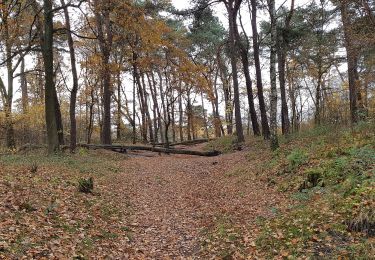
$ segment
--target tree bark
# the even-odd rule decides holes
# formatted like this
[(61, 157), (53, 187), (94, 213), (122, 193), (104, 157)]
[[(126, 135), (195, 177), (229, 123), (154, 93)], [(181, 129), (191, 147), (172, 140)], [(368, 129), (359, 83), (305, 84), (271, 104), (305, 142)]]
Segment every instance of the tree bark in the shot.
[(59, 141), (57, 120), (56, 113), (57, 102), (55, 85), (54, 81), (53, 52), (53, 23), (52, 0), (43, 0), (44, 22), (44, 32), (42, 38), (42, 51), (44, 64), (45, 78), (45, 117), (46, 121), (47, 133), (48, 153), (52, 154), (59, 150)]
[(8, 25), (7, 18), (8, 14), (6, 14), (3, 22), (4, 26), (5, 44), (6, 60), (7, 74), (8, 84), (5, 99), (4, 109), (5, 111), (5, 117), (6, 139), (6, 146), (11, 149), (15, 148), (14, 130), (13, 125), (12, 113), (13, 93), (13, 76), (12, 53), (12, 46), (10, 42), (9, 27), (9, 23)]
[(143, 141), (143, 142), (147, 142), (147, 121), (146, 110), (145, 99), (142, 85), (141, 80), (140, 71), (139, 73), (137, 62), (138, 57), (136, 53), (134, 51), (133, 54), (133, 71), (135, 76), (136, 84), (138, 88), (138, 96), (142, 122), (141, 129), (141, 134)]
[(252, 127), (254, 135), (259, 136), (261, 135), (255, 107), (253, 93), (252, 85), (252, 81), (250, 76), (249, 65), (249, 59), (248, 55), (249, 49), (249, 45), (248, 38), (246, 34), (242, 23), (241, 16), (240, 17), (240, 23), (244, 33), (245, 34), (246, 46), (241, 42), (240, 34), (239, 34), (237, 26), (235, 26), (235, 28), (236, 38), (240, 49), (240, 53), (243, 67), (243, 70), (245, 78), (246, 83), (247, 95), (249, 107), (249, 111), (251, 122)]
[(27, 113), (29, 104), (28, 88), (26, 76), (25, 71), (25, 62), (24, 58), (22, 58), (21, 65), (20, 85), (21, 91), (22, 109), (22, 110), (24, 114)]
[(237, 61), (236, 52), (238, 45), (235, 38), (236, 23), (236, 19), (240, 5), (243, 0), (227, 0), (226, 6), (228, 14), (229, 22), (229, 46), (231, 51), (230, 54), (232, 70), (233, 84), (234, 99), (235, 113), (236, 133), (238, 142), (244, 142), (244, 137), (242, 123), (241, 110), (239, 92), (238, 74), (237, 67)]
[[(159, 90), (160, 96), (163, 112), (163, 119), (166, 120), (167, 116), (167, 114), (165, 102), (165, 97), (163, 87), (163, 80), (161, 71), (158, 71), (159, 81)], [(165, 137), (165, 133), (166, 129), (164, 128), (165, 127), (161, 128), (161, 136), (162, 142), (166, 142)]]
[(178, 98), (179, 106), (179, 136), (180, 142), (184, 141), (183, 128), (183, 113), (182, 98), (182, 94), (180, 94)]
[(90, 95), (91, 101), (89, 105), (89, 123), (87, 129), (87, 142), (88, 144), (91, 143), (91, 139), (93, 131), (93, 125), (94, 107), (95, 104), (94, 99), (94, 91), (92, 88), (90, 91)]
[(150, 73), (146, 73), (148, 83), (150, 91), (153, 104), (153, 118), (154, 136), (154, 142), (158, 142), (158, 136), (159, 126), (158, 121), (160, 117), (160, 111), (158, 106), (157, 95), (156, 89), (155, 82), (152, 75), (152, 81), (149, 74)]
[(61, 109), (59, 102), (58, 97), (56, 90), (56, 86), (54, 89), (55, 108), (56, 119), (58, 134), (59, 143), (60, 145), (64, 145), (65, 144), (64, 135), (62, 118)]
[(219, 67), (216, 71), (214, 83), (214, 100), (212, 100), (212, 105), (214, 117), (215, 136), (216, 138), (221, 137), (223, 131), (221, 130), (223, 129), (219, 111), (219, 100), (217, 86), (217, 82), (219, 71)]
[(206, 115), (204, 103), (203, 92), (201, 92), (201, 98), (202, 110), (204, 122), (205, 133), (205, 137), (208, 138), (209, 138), (208, 126), (207, 121), (207, 117)]
[[(286, 41), (285, 36), (282, 32), (278, 34), (278, 41), (277, 47), (278, 55), (278, 66), (279, 78), (281, 98), (281, 110), (282, 132), (285, 136), (290, 133), (290, 124), (286, 94), (286, 79), (285, 72), (286, 74), (287, 44), (287, 39)], [(294, 13), (294, 4), (295, 0), (292, 0), (290, 9), (288, 15), (285, 20), (285, 26), (284, 30), (287, 31), (290, 29), (290, 24), (292, 17)]]
[(147, 91), (144, 77), (144, 73), (143, 72), (141, 77), (142, 81), (142, 90), (143, 94), (144, 108), (146, 116), (146, 126), (147, 124), (146, 130), (148, 127), (149, 135), (149, 140), (150, 142), (154, 142), (154, 135), (153, 131), (152, 122), (149, 109), (148, 102), (148, 95)]
[(136, 82), (134, 69), (132, 74), (133, 78), (133, 121), (134, 123), (132, 129), (133, 138), (132, 139), (133, 144), (135, 144), (137, 140), (136, 131), (136, 119), (135, 121), (136, 113)]
[(113, 37), (111, 29), (110, 12), (110, 7), (111, 3), (107, 0), (94, 0), (94, 12), (96, 25), (97, 29), (97, 33), (98, 41), (101, 53), (102, 71), (101, 71), (103, 91), (103, 125), (101, 137), (102, 144), (111, 144), (111, 97), (112, 93), (111, 88), (111, 73), (109, 63), (110, 56), (110, 52), (112, 47), (112, 43)]
[(70, 98), (70, 109), (69, 113), (70, 119), (70, 152), (74, 152), (76, 148), (77, 139), (77, 135), (76, 112), (76, 104), (78, 88), (78, 77), (76, 65), (76, 59), (75, 55), (74, 44), (71, 32), (70, 19), (68, 9), (65, 4), (65, 0), (61, 0), (61, 5), (66, 7), (62, 10), (64, 10), (65, 21), (66, 33), (68, 42), (70, 58), (71, 65), (72, 79), (73, 86), (72, 86)]
[(121, 83), (120, 70), (117, 75), (117, 123), (116, 121), (117, 126), (116, 133), (117, 140), (121, 140), (122, 138), (121, 132), (122, 128), (122, 122), (121, 118), (122, 114), (121, 99), (121, 89), (122, 85)]
[(276, 19), (275, 0), (268, 0), (269, 10), (271, 22), (271, 35), (270, 58), (270, 80), (271, 84), (270, 103), (270, 145), (272, 150), (276, 150), (279, 147), (277, 133), (277, 97), (276, 74), (276, 51), (277, 53), (276, 44), (277, 38), (276, 23)]
[(290, 124), (289, 117), (287, 100), (286, 95), (286, 82), (285, 78), (286, 60), (286, 52), (285, 47), (282, 43), (282, 45), (279, 49), (278, 54), (278, 65), (279, 79), (281, 98), (281, 114), (282, 128), (282, 132), (285, 136), (286, 135), (290, 133)]
[(219, 49), (217, 58), (218, 60), (218, 64), (220, 72), (220, 78), (222, 83), (224, 95), (225, 111), (225, 117), (227, 132), (228, 135), (232, 135), (233, 131), (233, 122), (232, 118), (233, 112), (231, 94), (231, 90), (228, 78), (228, 74), (226, 66), (223, 61), (221, 57), (220, 51)]
[(192, 140), (191, 131), (192, 125), (191, 127), (192, 121), (192, 108), (191, 103), (190, 92), (188, 89), (187, 94), (187, 103), (186, 107), (187, 121), (187, 140)]
[(256, 71), (256, 85), (258, 93), (259, 106), (261, 114), (262, 133), (265, 139), (270, 139), (270, 133), (267, 116), (266, 106), (264, 98), (263, 90), (262, 77), (260, 59), (258, 39), (257, 20), (257, 5), (256, 0), (251, 0), (251, 22), (253, 35), (252, 40), (253, 38), (254, 63)]
[(358, 69), (358, 51), (354, 45), (354, 40), (352, 34), (350, 17), (348, 4), (348, 0), (340, 1), (340, 7), (341, 15), (344, 31), (345, 44), (347, 56), (348, 69), (349, 91), (350, 106), (351, 118), (351, 123), (356, 123), (364, 118), (364, 108), (362, 102), (362, 97), (360, 89), (360, 83)]

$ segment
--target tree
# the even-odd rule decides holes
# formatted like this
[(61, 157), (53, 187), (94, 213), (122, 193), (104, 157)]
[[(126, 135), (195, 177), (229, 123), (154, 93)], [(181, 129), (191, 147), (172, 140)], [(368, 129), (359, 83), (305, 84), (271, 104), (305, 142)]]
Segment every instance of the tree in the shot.
[[(7, 1), (2, 2), (0, 5), (0, 19), (1, 23), (0, 32), (0, 45), (2, 50), (4, 50), (3, 60), (0, 62), (0, 66), (5, 65), (7, 78), (6, 82), (0, 77), (0, 94), (3, 100), (5, 116), (6, 146), (9, 148), (15, 148), (14, 125), (12, 111), (13, 107), (14, 79), (19, 76), (21, 77), (21, 83), (23, 98), (25, 87), (24, 58), (31, 50), (32, 37), (28, 37), (27, 31), (30, 24), (30, 16), (25, 12), (30, 9), (26, 3), (15, 1)], [(23, 108), (26, 108), (26, 100), (23, 100)], [(21, 73), (16, 73), (20, 66), (21, 64)]]
[(102, 77), (103, 97), (103, 126), (101, 136), (101, 140), (102, 144), (111, 144), (111, 94), (112, 96), (111, 83), (110, 58), (112, 45), (113, 41), (113, 35), (111, 26), (110, 15), (111, 10), (113, 7), (111, 2), (107, 0), (93, 0), (93, 10), (94, 10), (96, 26), (98, 43), (100, 48), (101, 54), (101, 60), (102, 66), (101, 73)]
[(11, 18), (11, 12), (12, 4), (5, 2), (5, 4), (1, 6), (1, 12), (2, 24), (4, 28), (3, 31), (4, 31), (3, 36), (5, 48), (5, 60), (7, 71), (7, 89), (3, 81), (0, 76), (0, 86), (2, 93), (2, 97), (4, 98), (5, 116), (6, 138), (6, 144), (8, 148), (15, 148), (14, 132), (12, 118), (12, 113), (13, 91), (13, 75), (14, 71), (12, 59), (12, 41), (10, 33), (10, 27), (9, 23)]
[(294, 10), (294, 0), (292, 0), (290, 9), (288, 15), (286, 16), (284, 26), (277, 28), (277, 45), (278, 67), (279, 79), (281, 98), (281, 110), (282, 132), (284, 134), (290, 134), (290, 123), (289, 119), (288, 106), (286, 96), (286, 80), (285, 76), (287, 55), (288, 41), (289, 41), (288, 37), (288, 33), (290, 30), (291, 20), (293, 16)]
[(240, 53), (244, 75), (245, 77), (247, 93), (249, 106), (249, 110), (253, 131), (254, 135), (258, 136), (261, 134), (258, 122), (257, 115), (255, 108), (253, 92), (252, 87), (252, 79), (251, 81), (249, 66), (250, 66), (249, 61), (248, 52), (249, 54), (249, 41), (244, 29), (242, 22), (241, 16), (239, 16), (242, 29), (244, 33), (244, 37), (245, 37), (244, 41), (241, 40), (241, 37), (238, 31), (238, 27), (236, 26), (235, 28), (236, 40), (238, 43), (240, 49)]
[(271, 86), (270, 99), (270, 138), (271, 150), (275, 150), (279, 147), (277, 133), (277, 101), (276, 70), (276, 57), (277, 47), (276, 49), (277, 41), (277, 31), (276, 24), (277, 22), (276, 17), (275, 0), (268, 0), (268, 6), (271, 24), (270, 55), (270, 82)]
[(59, 150), (60, 143), (58, 133), (58, 119), (56, 115), (56, 110), (58, 103), (55, 86), (54, 80), (53, 61), (53, 19), (52, 0), (44, 0), (43, 3), (44, 25), (44, 29), (41, 38), (42, 39), (41, 43), (43, 60), (44, 64), (45, 82), (45, 113), (47, 132), (48, 153), (51, 154)]
[[(258, 41), (257, 16), (257, 4), (256, 0), (250, 0), (251, 4), (251, 21), (253, 37), (251, 38), (253, 39), (254, 63), (256, 71), (256, 85), (258, 92), (259, 107), (260, 109), (262, 129), (262, 133), (265, 139), (270, 139), (270, 131), (268, 123), (266, 107), (264, 99), (263, 89), (262, 76), (260, 60), (259, 45)], [(249, 7), (250, 9), (250, 4)]]
[(227, 10), (229, 22), (229, 43), (231, 64), (232, 70), (233, 83), (234, 101), (235, 111), (236, 133), (238, 142), (244, 142), (244, 137), (242, 125), (241, 108), (240, 104), (239, 89), (238, 77), (237, 64), (236, 50), (238, 49), (238, 44), (236, 40), (236, 30), (237, 22), (236, 22), (239, 9), (243, 0), (223, 0), (223, 4), (224, 3)]
[(348, 71), (349, 87), (349, 95), (350, 105), (351, 119), (352, 123), (356, 123), (362, 119), (363, 119), (365, 115), (361, 90), (361, 84), (358, 71), (359, 51), (357, 47), (355, 36), (353, 30), (353, 17), (355, 17), (355, 10), (351, 9), (351, 0), (343, 0), (339, 1), (339, 5), (343, 27), (345, 41), (345, 45), (347, 56)]
[(64, 0), (61, 0), (61, 4), (64, 8), (63, 7), (65, 22), (65, 27), (69, 50), (71, 66), (72, 78), (72, 83), (73, 83), (71, 91), (70, 100), (70, 114), (69, 112), (70, 118), (70, 148), (71, 152), (74, 152), (76, 148), (77, 138), (76, 114), (76, 103), (78, 88), (78, 78), (76, 64), (76, 58), (73, 39), (71, 31), (69, 12)]
[(219, 105), (218, 80), (220, 72), (220, 67), (224, 64), (220, 64), (221, 58), (221, 51), (223, 44), (225, 44), (227, 32), (219, 21), (218, 17), (214, 16), (213, 11), (209, 6), (204, 9), (198, 9), (198, 11), (194, 12), (194, 19), (189, 27), (190, 31), (187, 38), (191, 40), (191, 46), (189, 50), (190, 55), (195, 62), (204, 65), (209, 68), (208, 72), (205, 76), (208, 82), (212, 83), (214, 97), (211, 101), (213, 118), (213, 124), (215, 128), (215, 136), (220, 137), (222, 133), (221, 132), (222, 124), (220, 116)]

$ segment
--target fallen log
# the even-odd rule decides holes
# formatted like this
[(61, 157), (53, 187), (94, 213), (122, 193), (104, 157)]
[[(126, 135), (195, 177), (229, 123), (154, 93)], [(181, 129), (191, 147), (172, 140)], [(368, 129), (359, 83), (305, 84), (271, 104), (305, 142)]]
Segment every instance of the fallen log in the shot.
[(159, 147), (143, 146), (137, 146), (131, 145), (133, 146), (121, 145), (104, 145), (84, 144), (80, 144), (77, 146), (89, 149), (103, 149), (110, 150), (122, 153), (126, 153), (127, 150), (139, 150), (146, 151), (163, 153), (170, 154), (184, 154), (188, 155), (205, 156), (211, 157), (212, 156), (216, 156), (220, 154), (220, 152), (218, 151), (195, 151), (191, 150), (173, 149), (163, 148)]
[(47, 148), (47, 146), (45, 145), (40, 145), (32, 144), (28, 143), (28, 144), (23, 145), (18, 148), (17, 152), (25, 152), (34, 150)]
[[(183, 141), (182, 142), (170, 143), (169, 146), (188, 145), (192, 145), (204, 143), (208, 142), (214, 139), (209, 139), (205, 138), (207, 139), (199, 139)], [(152, 145), (157, 146), (164, 146), (167, 144), (165, 143), (151, 143)]]

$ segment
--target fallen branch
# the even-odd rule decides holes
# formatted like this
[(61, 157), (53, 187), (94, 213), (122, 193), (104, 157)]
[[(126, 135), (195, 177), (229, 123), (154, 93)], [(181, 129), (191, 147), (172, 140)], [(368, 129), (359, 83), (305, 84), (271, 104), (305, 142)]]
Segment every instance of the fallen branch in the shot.
[(42, 149), (46, 148), (46, 145), (43, 145), (29, 144), (30, 143), (23, 145), (22, 146), (18, 148), (17, 152), (30, 151), (38, 149)]
[(135, 146), (113, 145), (104, 145), (84, 144), (80, 144), (77, 146), (89, 149), (102, 149), (111, 150), (116, 152), (125, 153), (129, 150), (138, 150), (156, 152), (170, 154), (184, 154), (188, 155), (205, 156), (216, 156), (220, 154), (220, 152), (218, 151), (205, 151), (207, 152), (201, 151), (186, 150), (178, 149), (171, 149), (158, 147), (144, 146)]
[[(204, 143), (208, 142), (214, 139), (196, 139), (194, 140), (190, 140), (174, 143), (170, 143), (169, 146), (188, 145), (192, 145)], [(157, 146), (163, 146), (167, 144), (165, 143), (151, 143), (152, 145)]]

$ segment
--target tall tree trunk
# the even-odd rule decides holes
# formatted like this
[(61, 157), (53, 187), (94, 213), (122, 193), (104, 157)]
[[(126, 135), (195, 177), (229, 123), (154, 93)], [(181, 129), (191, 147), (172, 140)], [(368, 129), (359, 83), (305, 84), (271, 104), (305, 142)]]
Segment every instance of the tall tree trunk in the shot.
[[(158, 103), (157, 98), (156, 100), (156, 104), (158, 116), (157, 120), (158, 124), (158, 132), (160, 132), (160, 136), (162, 143), (164, 139), (164, 138), (162, 134), (163, 131), (162, 130), (163, 125), (162, 124), (162, 117), (160, 109)], [(156, 86), (157, 86), (157, 81), (156, 81), (153, 73), (152, 72), (151, 76), (153, 84), (154, 94), (155, 92), (155, 97), (157, 97), (158, 93)]]
[(288, 68), (287, 68), (286, 72), (288, 81), (289, 91), (289, 97), (291, 101), (292, 113), (292, 119), (291, 124), (293, 133), (298, 131), (298, 121), (297, 116), (298, 118), (297, 106), (296, 97), (297, 99), (297, 94), (295, 88), (295, 84), (293, 78), (293, 76)]
[(259, 136), (261, 135), (256, 112), (254, 101), (252, 85), (252, 81), (250, 76), (249, 65), (249, 59), (248, 55), (249, 49), (249, 43), (248, 38), (244, 29), (244, 28), (241, 15), (239, 17), (241, 27), (245, 35), (246, 45), (242, 43), (238, 29), (236, 25), (235, 28), (236, 38), (240, 49), (240, 53), (242, 62), (244, 75), (245, 77), (247, 93), (249, 108), (249, 112), (252, 126), (254, 135)]
[(113, 37), (111, 28), (110, 13), (110, 8), (111, 3), (107, 0), (94, 0), (94, 10), (95, 20), (97, 28), (97, 33), (98, 41), (101, 53), (102, 68), (101, 75), (102, 73), (103, 99), (103, 125), (101, 137), (102, 137), (101, 144), (111, 144), (111, 97), (112, 93), (111, 88), (111, 74), (109, 61), (112, 44)]
[(275, 0), (268, 0), (269, 10), (271, 22), (271, 35), (270, 58), (270, 80), (271, 84), (270, 103), (270, 136), (271, 150), (275, 150), (279, 147), (277, 133), (277, 97), (276, 74), (276, 51), (277, 53), (276, 44), (277, 38), (276, 23), (276, 19)]
[(45, 78), (45, 117), (46, 121), (47, 133), (48, 153), (51, 154), (59, 150), (59, 141), (57, 119), (56, 115), (57, 101), (55, 85), (54, 81), (53, 52), (53, 23), (52, 0), (43, 0), (44, 22), (44, 32), (42, 38), (42, 51), (44, 64)]
[[(278, 57), (278, 66), (279, 78), (281, 98), (281, 110), (282, 132), (285, 136), (290, 133), (290, 124), (286, 94), (286, 79), (285, 72), (286, 74), (287, 45), (287, 41), (282, 31), (278, 35), (277, 47)], [(295, 0), (292, 0), (290, 10), (288, 15), (286, 18), (284, 31), (288, 32), (290, 28), (290, 24), (294, 11), (294, 4)]]
[[(163, 112), (163, 116), (164, 122), (167, 118), (167, 114), (165, 101), (165, 97), (163, 87), (163, 80), (161, 71), (158, 71), (159, 81), (159, 90), (160, 96)], [(165, 127), (161, 128), (161, 134), (162, 140), (160, 140), (164, 143), (166, 142), (165, 137), (166, 135), (162, 133), (166, 131)]]
[(151, 79), (149, 73), (146, 74), (148, 83), (150, 90), (151, 96), (153, 103), (153, 117), (154, 135), (154, 142), (157, 143), (158, 141), (158, 134), (159, 128), (158, 121), (160, 117), (160, 111), (158, 105), (156, 88), (155, 83), (153, 76), (152, 75)]
[(358, 69), (358, 51), (354, 45), (353, 41), (354, 42), (352, 33), (350, 17), (348, 4), (348, 0), (341, 0), (340, 3), (340, 7), (341, 15), (344, 31), (345, 44), (347, 56), (348, 69), (349, 91), (350, 106), (351, 118), (352, 123), (356, 123), (362, 119), (365, 114), (364, 109), (362, 102), (362, 97), (360, 89), (360, 83)]
[(65, 6), (64, 11), (65, 21), (66, 33), (68, 42), (70, 58), (73, 85), (71, 90), (70, 101), (70, 109), (69, 113), (70, 119), (70, 148), (71, 152), (75, 152), (77, 141), (77, 135), (76, 112), (76, 103), (78, 88), (78, 76), (76, 66), (76, 59), (75, 55), (74, 44), (71, 32), (70, 19), (68, 9), (65, 5), (65, 1), (61, 0), (61, 6)]
[(26, 76), (25, 71), (25, 62), (24, 58), (22, 58), (21, 65), (20, 69), (21, 69), (20, 81), (21, 95), (22, 107), (22, 111), (24, 114), (27, 113), (29, 104), (28, 88)]
[[(21, 97), (22, 109), (22, 113), (25, 114), (28, 112), (29, 104), (28, 88), (25, 70), (25, 60), (23, 57), (21, 61), (20, 72), (20, 79)], [(29, 127), (26, 122), (23, 125), (23, 143), (29, 143), (30, 141), (30, 131)]]
[(315, 106), (315, 123), (316, 125), (320, 125), (321, 121), (321, 107), (322, 91), (321, 87), (322, 83), (322, 78), (321, 67), (322, 66), (318, 65), (319, 69), (318, 70), (318, 80), (316, 89)]
[(205, 134), (205, 136), (208, 140), (209, 136), (208, 129), (207, 119), (204, 103), (203, 92), (201, 92), (201, 100), (202, 110), (204, 122)]
[(254, 63), (256, 71), (256, 85), (258, 93), (259, 106), (261, 114), (262, 133), (265, 139), (270, 139), (270, 131), (268, 123), (266, 107), (263, 91), (262, 77), (260, 59), (258, 39), (257, 20), (257, 5), (256, 0), (251, 0), (251, 22), (253, 35), (252, 40), (253, 38)]
[(184, 140), (183, 129), (183, 113), (182, 98), (182, 94), (179, 94), (178, 98), (179, 108), (179, 138), (181, 142)]
[(91, 101), (89, 105), (89, 123), (87, 129), (87, 142), (88, 144), (91, 143), (91, 139), (93, 131), (93, 126), (94, 108), (95, 103), (94, 100), (94, 91), (92, 87), (90, 91), (90, 96), (91, 100), (89, 101)]
[[(37, 75), (37, 86), (38, 96), (39, 100), (36, 99), (34, 103), (36, 104), (40, 104), (44, 103), (45, 98), (44, 93), (45, 92), (44, 85), (44, 78), (43, 74), (44, 66), (42, 61), (43, 59), (43, 55), (39, 55), (41, 54), (39, 52), (37, 55), (37, 66), (36, 66), (38, 70)], [(40, 27), (41, 29), (39, 30), (42, 30), (42, 27)], [(38, 11), (39, 10), (35, 11), (38, 12)], [(42, 37), (41, 35), (40, 37)]]
[(187, 104), (186, 108), (187, 120), (187, 138), (189, 141), (192, 140), (191, 131), (192, 125), (191, 127), (192, 121), (192, 108), (190, 95), (190, 91), (187, 91)]
[(57, 127), (58, 131), (58, 137), (60, 146), (65, 144), (63, 128), (62, 116), (61, 112), (61, 108), (59, 103), (58, 96), (56, 90), (56, 88), (54, 88), (55, 109)]
[(280, 46), (278, 52), (278, 65), (279, 79), (281, 98), (281, 114), (282, 128), (282, 132), (285, 136), (286, 135), (290, 133), (290, 124), (289, 117), (287, 100), (286, 95), (286, 82), (285, 77), (286, 59), (286, 55), (285, 46)]
[(252, 82), (250, 76), (249, 65), (248, 54), (246, 50), (242, 48), (241, 52), (241, 56), (246, 83), (248, 101), (249, 105), (249, 110), (253, 131), (254, 135), (258, 136), (261, 135), (256, 113), (253, 95), (252, 84)]
[[(140, 132), (142, 139), (142, 140), (145, 144), (147, 141), (147, 135), (146, 118), (143, 101), (142, 100), (140, 92), (140, 88), (138, 87), (137, 96), (140, 109), (141, 116), (140, 121), (141, 122), (140, 127)], [(138, 84), (137, 82), (137, 86), (140, 86)]]
[(225, 111), (225, 117), (227, 132), (228, 135), (232, 135), (233, 131), (232, 130), (233, 127), (232, 118), (233, 113), (231, 95), (231, 90), (228, 78), (227, 68), (221, 58), (220, 50), (219, 50), (217, 55), (218, 63), (220, 73), (220, 78), (222, 83), (224, 95)]
[(169, 149), (170, 145), (169, 147), (169, 138), (168, 134), (171, 121), (171, 118), (169, 109), (169, 105), (168, 98), (167, 99), (167, 103), (166, 108), (167, 118), (164, 119), (165, 125), (164, 137), (165, 143), (164, 147), (168, 149)]
[(145, 99), (141, 81), (141, 79), (137, 64), (137, 55), (134, 51), (133, 54), (133, 71), (135, 76), (136, 84), (138, 88), (138, 96), (142, 122), (141, 129), (141, 134), (143, 141), (143, 142), (147, 142), (147, 119), (146, 112)]
[(144, 103), (144, 108), (146, 116), (146, 122), (149, 133), (149, 139), (150, 143), (153, 143), (154, 141), (154, 135), (153, 131), (152, 122), (149, 109), (148, 102), (148, 95), (147, 91), (144, 77), (144, 73), (142, 73), (142, 88)]
[(122, 122), (121, 118), (122, 114), (121, 101), (121, 81), (120, 72), (118, 72), (117, 79), (117, 123), (116, 121), (117, 126), (116, 133), (117, 140), (121, 140), (122, 138), (121, 134), (122, 126)]
[(219, 69), (217, 69), (215, 74), (215, 78), (213, 88), (214, 86), (214, 98), (212, 101), (212, 108), (214, 116), (214, 117), (215, 137), (217, 138), (221, 137), (222, 132), (221, 129), (223, 128), (222, 125), (220, 116), (219, 111), (219, 104), (218, 99), (219, 101), (217, 86), (217, 82), (219, 71)]
[[(176, 135), (175, 118), (175, 102), (172, 102), (171, 107), (171, 117), (172, 133), (172, 142), (176, 142)], [(172, 95), (171, 99), (174, 99), (173, 93), (173, 89), (172, 91)]]
[(136, 113), (136, 79), (134, 69), (133, 72), (133, 105), (133, 121), (134, 123), (132, 129), (132, 140), (133, 144), (135, 144), (137, 139), (136, 132), (136, 119), (135, 121)]
[(7, 94), (5, 98), (4, 111), (5, 109), (5, 117), (6, 139), (6, 146), (11, 149), (15, 148), (14, 130), (13, 125), (12, 113), (13, 93), (13, 73), (12, 56), (12, 52), (10, 40), (9, 29), (9, 25), (6, 18), (4, 20), (4, 25), (5, 43), (6, 59), (7, 75), (8, 83)]
[(238, 74), (237, 67), (237, 63), (236, 50), (238, 46), (236, 42), (235, 35), (236, 25), (237, 27), (236, 20), (238, 10), (241, 0), (228, 0), (227, 7), (228, 16), (229, 20), (229, 36), (230, 56), (232, 69), (233, 85), (234, 99), (235, 113), (236, 133), (238, 142), (244, 142), (244, 137), (242, 123), (241, 110), (239, 92)]

